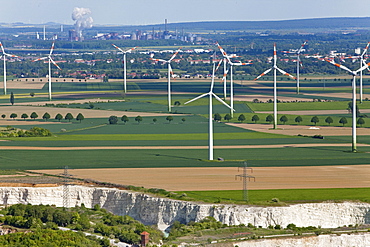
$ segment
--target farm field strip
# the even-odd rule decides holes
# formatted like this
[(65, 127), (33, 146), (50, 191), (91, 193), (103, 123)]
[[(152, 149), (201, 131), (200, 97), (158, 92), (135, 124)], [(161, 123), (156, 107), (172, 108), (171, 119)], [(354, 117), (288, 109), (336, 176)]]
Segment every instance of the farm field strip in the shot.
[[(91, 146), (85, 147), (81, 146), (69, 147), (49, 147), (19, 146), (1, 146), (1, 150), (105, 150), (103, 149), (120, 150), (124, 149), (127, 150), (142, 150), (149, 149), (167, 150), (188, 149), (190, 150), (195, 149), (208, 149), (208, 146)], [(264, 149), (273, 148), (281, 148), (294, 147), (298, 148), (309, 147), (348, 147), (352, 145), (349, 143), (314, 143), (312, 144), (293, 144), (271, 145), (234, 145), (214, 146), (215, 149), (251, 149), (260, 148)], [(370, 144), (363, 144), (359, 143), (358, 146), (363, 147), (370, 146)]]
[[(235, 190), (241, 190), (243, 186), (242, 181), (235, 179), (235, 175), (240, 174), (237, 167), (214, 167), (172, 168), (139, 168), (85, 169), (74, 169), (69, 172), (76, 177), (127, 185), (139, 186), (143, 186), (147, 188), (160, 188), (172, 191)], [(253, 190), (271, 189), (275, 190), (286, 189), (325, 188), (358, 188), (370, 186), (370, 181), (367, 179), (370, 174), (370, 165), (343, 165), (341, 166), (322, 166), (290, 167), (252, 167), (254, 172), (249, 174), (256, 177), (256, 181), (248, 182), (248, 189)], [(34, 171), (48, 174), (61, 174), (60, 168), (55, 170), (36, 170)]]

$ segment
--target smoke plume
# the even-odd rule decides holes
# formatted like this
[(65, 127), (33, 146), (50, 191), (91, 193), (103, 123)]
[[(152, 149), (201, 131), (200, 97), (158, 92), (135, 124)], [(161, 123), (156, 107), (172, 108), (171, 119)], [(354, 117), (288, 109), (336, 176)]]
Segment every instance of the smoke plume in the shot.
[(86, 8), (81, 8), (75, 7), (72, 13), (72, 18), (75, 22), (75, 24), (74, 24), (77, 35), (81, 40), (82, 36), (82, 30), (87, 28), (91, 28), (93, 23), (93, 18), (89, 15), (91, 15), (91, 13), (90, 9)]

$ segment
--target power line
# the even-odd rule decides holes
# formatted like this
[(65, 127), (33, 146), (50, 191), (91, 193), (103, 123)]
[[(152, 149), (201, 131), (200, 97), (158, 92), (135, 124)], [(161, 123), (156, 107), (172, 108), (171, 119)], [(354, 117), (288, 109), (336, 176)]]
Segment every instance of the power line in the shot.
[(255, 177), (248, 174), (248, 170), (250, 170), (252, 174), (253, 173), (253, 169), (249, 167), (247, 167), (247, 162), (244, 162), (244, 166), (242, 167), (238, 167), (238, 171), (239, 173), (240, 169), (243, 169), (243, 173), (235, 176), (235, 180), (236, 179), (239, 177), (243, 182), (243, 199), (244, 201), (248, 201), (247, 181), (248, 180), (249, 182), (252, 178), (253, 179), (255, 183)]

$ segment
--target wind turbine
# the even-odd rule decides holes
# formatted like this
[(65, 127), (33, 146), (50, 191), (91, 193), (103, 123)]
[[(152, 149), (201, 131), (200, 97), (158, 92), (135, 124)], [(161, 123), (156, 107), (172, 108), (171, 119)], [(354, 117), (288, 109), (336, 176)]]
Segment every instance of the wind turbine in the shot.
[(353, 76), (352, 83), (352, 152), (356, 152), (357, 150), (357, 142), (356, 137), (357, 139), (356, 128), (356, 116), (357, 112), (356, 107), (356, 77), (358, 73), (364, 70), (369, 67), (370, 63), (368, 63), (363, 66), (359, 69), (354, 71), (351, 70), (345, 66), (337, 63), (331, 60), (325, 59), (324, 60), (348, 72)]
[(138, 47), (134, 47), (125, 51), (123, 50), (119, 47), (113, 44), (112, 44), (113, 46), (124, 54), (123, 56), (124, 70), (124, 93), (126, 93), (127, 89), (127, 77), (126, 60), (126, 53), (132, 53), (130, 52), (137, 48)]
[(6, 57), (18, 57), (18, 56), (6, 53), (3, 46), (1, 42), (0, 41), (0, 45), (2, 50), (3, 55), (2, 55), (4, 62), (4, 95), (8, 94), (7, 93), (7, 88), (6, 81), (7, 83), (6, 64)]
[(300, 59), (300, 53), (303, 51), (304, 47), (307, 43), (307, 41), (306, 40), (296, 52), (284, 51), (282, 52), (285, 53), (294, 53), (297, 57), (297, 78), (296, 76), (297, 87), (296, 85), (297, 94), (299, 94), (300, 87), (299, 82), (300, 84), (300, 66), (302, 66), (302, 63)]
[(277, 75), (277, 71), (279, 71), (281, 74), (286, 75), (294, 79), (296, 79), (297, 78), (288, 73), (277, 67), (276, 62), (277, 64), (277, 58), (276, 45), (274, 42), (274, 54), (273, 58), (274, 62), (273, 67), (267, 70), (254, 79), (255, 80), (257, 80), (268, 73), (272, 70), (274, 71), (274, 81), (273, 85), (274, 87), (273, 92), (274, 98), (273, 102), (274, 122), (273, 128), (276, 129), (277, 129), (277, 88), (276, 84), (277, 78), (276, 80)]
[[(368, 42), (363, 52), (358, 56), (351, 56), (347, 58), (352, 58), (353, 60), (360, 59), (360, 66), (362, 66), (366, 65), (365, 58), (365, 56), (368, 50), (370, 43), (370, 42)], [(360, 74), (360, 103), (364, 102), (363, 101), (363, 74), (361, 69)]]
[(230, 95), (231, 117), (233, 117), (234, 106), (233, 101), (234, 103), (233, 95), (234, 97), (233, 86), (233, 66), (238, 66), (249, 65), (253, 63), (243, 63), (239, 61), (240, 62), (232, 62), (230, 58), (233, 58), (238, 56), (232, 55), (228, 55), (222, 47), (217, 43), (216, 43), (224, 58), (223, 60), (224, 64), (224, 74), (222, 79), (224, 82), (224, 97), (226, 100), (226, 77), (228, 73), (228, 70), (226, 70), (226, 64), (227, 62), (230, 66)]
[(52, 58), (51, 56), (53, 52), (55, 43), (53, 42), (51, 47), (49, 55), (46, 57), (38, 58), (40, 59), (33, 60), (33, 62), (43, 60), (49, 59), (48, 60), (48, 61), (49, 79), (49, 98), (50, 102), (52, 100), (51, 91), (51, 63), (55, 65), (60, 71), (61, 69), (58, 65)]
[(168, 66), (168, 111), (171, 112), (171, 76), (174, 77), (173, 70), (172, 72), (171, 62), (176, 56), (179, 52), (181, 48), (181, 46), (172, 56), (169, 60), (159, 59), (154, 59), (153, 57), (149, 58), (154, 61), (161, 62), (163, 62), (165, 65), (167, 62)]
[(219, 102), (220, 102), (226, 106), (227, 107), (233, 110), (230, 106), (226, 103), (213, 92), (214, 82), (215, 67), (215, 63), (213, 63), (213, 69), (211, 85), (210, 90), (209, 92), (201, 95), (193, 99), (188, 101), (185, 103), (183, 104), (187, 104), (189, 103), (197, 100), (203, 97), (208, 96), (209, 96), (209, 143), (209, 160), (213, 160), (213, 122), (212, 118), (213, 114), (213, 103), (212, 101), (214, 96)]

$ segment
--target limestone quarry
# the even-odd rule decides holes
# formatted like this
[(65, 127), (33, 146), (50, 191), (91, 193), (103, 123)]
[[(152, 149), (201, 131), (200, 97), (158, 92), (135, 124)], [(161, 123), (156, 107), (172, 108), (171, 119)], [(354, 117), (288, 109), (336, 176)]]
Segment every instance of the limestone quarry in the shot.
[[(333, 202), (317, 203), (309, 203), (275, 207), (249, 206), (245, 205), (207, 204), (161, 198), (138, 192), (133, 192), (114, 188), (94, 187), (70, 185), (68, 189), (69, 193), (68, 206), (72, 207), (83, 204), (90, 208), (97, 204), (117, 215), (128, 215), (148, 225), (157, 225), (160, 230), (164, 231), (176, 221), (186, 224), (191, 221), (198, 221), (208, 216), (211, 216), (227, 225), (251, 224), (265, 228), (277, 225), (284, 227), (291, 223), (301, 227), (312, 226), (326, 228), (334, 228), (346, 225), (357, 225), (370, 224), (370, 204), (359, 202), (349, 202), (337, 203)], [(0, 204), (8, 205), (22, 203), (55, 205), (59, 207), (63, 206), (63, 186), (57, 187), (0, 187)], [(322, 237), (300, 238), (309, 241), (323, 241), (331, 236)], [(369, 243), (369, 234), (362, 234), (358, 239), (364, 243)], [(291, 246), (286, 244), (271, 245), (263, 244), (259, 239), (254, 246)], [(306, 246), (321, 246), (315, 244)], [(262, 240), (266, 241), (279, 241), (277, 240)], [(359, 246), (370, 246), (368, 245), (355, 245)]]

